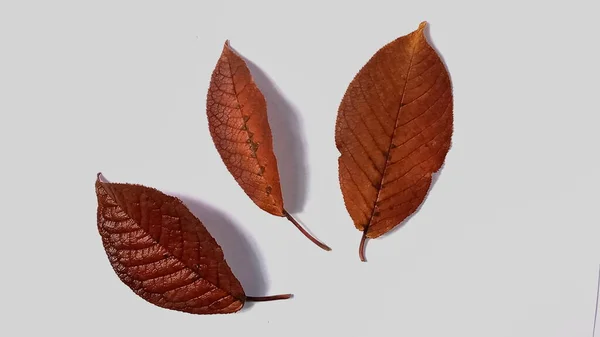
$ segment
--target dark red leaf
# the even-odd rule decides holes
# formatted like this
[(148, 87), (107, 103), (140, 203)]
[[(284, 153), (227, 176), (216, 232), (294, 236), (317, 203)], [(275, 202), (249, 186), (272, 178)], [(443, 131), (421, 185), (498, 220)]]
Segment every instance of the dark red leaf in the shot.
[(140, 185), (103, 182), (99, 173), (95, 184), (98, 202), (97, 219), (98, 228), (107, 255), (112, 266), (118, 277), (138, 295), (144, 299), (160, 307), (196, 314), (232, 313), (241, 309), (247, 300), (270, 300), (288, 298), (291, 295), (280, 295), (266, 298), (258, 297), (247, 297), (241, 285), (232, 272), (226, 262), (221, 248), (203, 225), (178, 198), (166, 195), (158, 190)]

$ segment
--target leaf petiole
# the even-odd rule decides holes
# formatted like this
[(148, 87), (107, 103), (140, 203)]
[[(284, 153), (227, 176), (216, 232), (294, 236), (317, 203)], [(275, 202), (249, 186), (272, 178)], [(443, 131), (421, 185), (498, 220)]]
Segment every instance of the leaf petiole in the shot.
[(291, 298), (294, 295), (290, 294), (283, 294), (279, 295), (267, 296), (258, 297), (250, 296), (246, 296), (246, 301), (258, 302), (267, 301), (282, 300)]
[(367, 239), (367, 233), (368, 227), (363, 230), (363, 234), (360, 242), (359, 249), (359, 255), (360, 259), (362, 262), (366, 262), (365, 251), (365, 247)]
[(318, 246), (323, 249), (327, 251), (331, 251), (331, 248), (319, 241), (307, 232), (285, 209), (284, 208), (283, 212), (286, 218), (296, 226), (304, 235), (305, 236)]

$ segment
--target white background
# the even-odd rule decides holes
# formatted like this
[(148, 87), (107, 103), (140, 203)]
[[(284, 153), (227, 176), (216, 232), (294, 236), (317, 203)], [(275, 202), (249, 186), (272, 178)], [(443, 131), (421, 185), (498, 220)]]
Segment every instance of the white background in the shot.
[[(591, 337), (600, 250), (598, 148), (600, 144), (598, 98), (600, 87), (598, 1), (389, 1), (226, 1), (3, 1), (0, 7), (0, 121), (2, 233), (1, 255), (1, 336), (242, 336), (540, 336)], [(443, 57), (453, 81), (455, 130), (445, 167), (421, 209), (404, 227), (367, 244), (368, 263), (360, 263), (357, 252), (360, 237), (344, 207), (338, 183), (334, 127), (338, 105), (352, 77), (377, 49), (395, 38), (415, 30), (423, 20), (428, 21), (431, 41)], [(107, 261), (96, 226), (95, 177), (101, 170), (110, 181), (145, 184), (182, 197), (216, 237), (249, 296), (294, 292), (293, 300), (255, 304), (233, 315), (198, 316), (157, 308), (134, 295), (116, 276)], [(251, 69), (268, 102), (286, 205), (314, 234), (334, 249), (326, 253), (309, 242), (287, 220), (268, 215), (253, 204), (228, 173), (209, 137), (204, 103), (211, 74), (225, 40), (254, 64)]]

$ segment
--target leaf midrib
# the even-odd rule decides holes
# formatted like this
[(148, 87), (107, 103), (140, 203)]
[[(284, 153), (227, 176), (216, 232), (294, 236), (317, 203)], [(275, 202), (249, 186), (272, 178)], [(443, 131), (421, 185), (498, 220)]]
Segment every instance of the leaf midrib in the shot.
[(415, 54), (415, 50), (418, 43), (411, 41), (414, 45), (412, 49), (408, 68), (406, 74), (406, 78), (400, 101), (398, 107), (394, 126), (386, 155), (384, 167), (378, 187), (377, 195), (373, 204), (372, 211), (370, 218), (363, 231), (367, 235), (375, 214), (376, 212), (377, 204), (379, 200), (387, 170), (390, 165), (391, 153), (392, 147), (396, 132), (398, 128), (398, 123), (400, 115), (402, 109), (406, 91), (407, 85), (409, 81), (409, 77)]

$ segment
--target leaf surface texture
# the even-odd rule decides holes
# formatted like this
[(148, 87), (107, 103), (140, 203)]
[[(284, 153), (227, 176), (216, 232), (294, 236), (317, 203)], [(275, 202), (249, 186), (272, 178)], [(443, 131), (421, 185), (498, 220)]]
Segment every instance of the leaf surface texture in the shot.
[(147, 301), (161, 307), (196, 314), (235, 313), (243, 307), (246, 297), (242, 287), (231, 271), (225, 260), (221, 248), (202, 224), (179, 199), (165, 194), (155, 189), (139, 185), (102, 182), (99, 175), (95, 185), (98, 203), (97, 216), (97, 224), (104, 248), (111, 264), (118, 277), (138, 295)]
[(424, 34), (426, 23), (421, 23), (418, 29), (389, 43), (375, 53), (352, 80), (339, 106), (335, 134), (336, 146), (341, 154), (338, 160), (339, 180), (346, 207), (357, 229), (364, 232), (362, 238), (376, 238), (389, 231), (415, 212), (424, 199), (432, 181), (432, 174), (440, 169), (450, 148), (453, 125), (453, 99), (450, 79), (443, 63), (437, 53), (428, 43)]
[(221, 55), (213, 72), (207, 96), (207, 114), (211, 136), (218, 151), (228, 170), (249, 197), (262, 209), (274, 215), (284, 216), (283, 202), (276, 157), (273, 151), (272, 135), (267, 116), (267, 105), (264, 97), (256, 85), (244, 60), (226, 42)]

